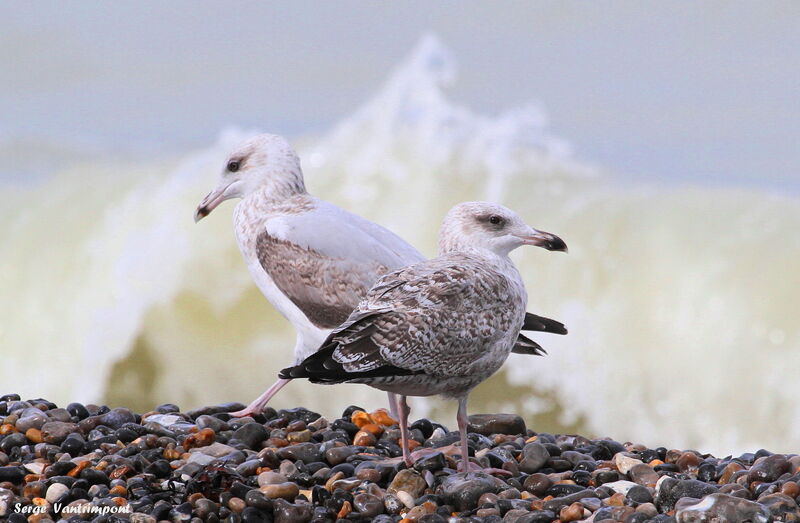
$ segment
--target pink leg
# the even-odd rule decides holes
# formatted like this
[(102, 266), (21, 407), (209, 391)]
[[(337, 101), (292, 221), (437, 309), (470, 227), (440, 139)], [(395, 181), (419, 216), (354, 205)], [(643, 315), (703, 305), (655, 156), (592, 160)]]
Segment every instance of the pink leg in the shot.
[(406, 400), (406, 396), (401, 395), (397, 397), (397, 409), (399, 416), (399, 420), (401, 436), (401, 445), (403, 453), (403, 460), (408, 467), (413, 467), (413, 462), (410, 456), (408, 441), (408, 417), (411, 412)]
[(387, 392), (388, 399), (389, 403), (389, 411), (392, 418), (396, 420), (398, 419), (397, 404), (396, 406), (397, 399), (395, 394), (391, 392)]
[(245, 409), (230, 413), (231, 416), (236, 417), (242, 417), (261, 413), (264, 407), (274, 395), (286, 385), (291, 380), (285, 379), (279, 379), (261, 395), (248, 405)]
[(467, 396), (463, 396), (459, 401), (457, 416), (457, 423), (459, 428), (461, 445), (461, 454), (462, 458), (459, 464), (459, 472), (469, 472), (469, 449), (467, 439), (467, 425), (468, 423), (466, 407), (467, 400)]

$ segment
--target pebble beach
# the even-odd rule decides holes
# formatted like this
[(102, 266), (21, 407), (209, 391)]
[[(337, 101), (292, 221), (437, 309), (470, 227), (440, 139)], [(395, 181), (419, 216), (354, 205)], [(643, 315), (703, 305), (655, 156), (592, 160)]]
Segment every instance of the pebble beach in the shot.
[(11, 394), (0, 397), (0, 521), (21, 522), (79, 521), (156, 523), (161, 521), (298, 522), (348, 521), (405, 522), (485, 522), (536, 523), (584, 521), (603, 522), (800, 521), (800, 455), (773, 454), (763, 449), (737, 456), (717, 457), (687, 449), (653, 448), (630, 442), (537, 432), (514, 414), (481, 414), (470, 416), (470, 455), (476, 471), (456, 474), (458, 433), (430, 419), (416, 419), (410, 427), (415, 465), (409, 469), (402, 463), (398, 424), (383, 410), (369, 412), (351, 405), (337, 417), (326, 417), (303, 408), (276, 410), (268, 408), (259, 416), (236, 419), (227, 413), (244, 407), (236, 402), (182, 412), (177, 405), (163, 404), (144, 414), (127, 409), (72, 403), (62, 408), (44, 399), (26, 400)]

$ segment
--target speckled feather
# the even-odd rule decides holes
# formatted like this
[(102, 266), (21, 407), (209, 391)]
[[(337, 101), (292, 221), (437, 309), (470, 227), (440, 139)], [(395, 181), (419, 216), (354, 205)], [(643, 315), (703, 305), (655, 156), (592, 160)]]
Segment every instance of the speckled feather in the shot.
[(454, 397), (463, 394), (495, 372), (507, 358), (524, 320), (526, 296), (519, 274), (507, 258), (455, 252), (392, 272), (382, 277), (341, 327), (332, 333), (321, 350), (304, 362), (303, 369), (288, 373), (288, 377), (306, 377), (321, 383), (352, 382), (367, 383), (380, 389), (406, 394), (421, 395), (442, 394)]
[(315, 326), (322, 328), (333, 328), (345, 321), (359, 299), (366, 294), (369, 284), (388, 271), (388, 267), (373, 260), (358, 261), (349, 259), (333, 259), (309, 248), (305, 248), (286, 240), (279, 239), (264, 231), (256, 238), (256, 254), (261, 265), (272, 278), (277, 287), (298, 307)]

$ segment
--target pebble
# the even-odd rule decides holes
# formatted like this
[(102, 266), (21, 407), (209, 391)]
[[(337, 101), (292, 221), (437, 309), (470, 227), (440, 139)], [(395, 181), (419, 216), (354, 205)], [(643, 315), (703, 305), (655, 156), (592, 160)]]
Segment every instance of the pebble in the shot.
[(525, 445), (522, 452), (522, 458), (520, 461), (518, 466), (521, 471), (529, 474), (534, 473), (541, 469), (550, 458), (550, 454), (547, 448), (539, 442), (532, 442)]
[(212, 444), (204, 447), (199, 447), (191, 449), (189, 452), (193, 454), (198, 453), (213, 457), (218, 458), (234, 453), (237, 449), (222, 443), (216, 442)]
[(50, 421), (42, 425), (40, 432), (43, 441), (50, 444), (60, 444), (66, 439), (68, 435), (78, 430), (78, 424), (59, 421)]
[(299, 461), (308, 463), (320, 461), (321, 455), (319, 448), (319, 444), (313, 443), (299, 443), (294, 445), (283, 447), (277, 453), (278, 457), (282, 459), (288, 459), (294, 461)]
[(259, 490), (268, 498), (272, 499), (279, 498), (286, 499), (290, 501), (295, 499), (299, 495), (300, 491), (299, 486), (292, 482), (287, 482), (265, 485), (260, 487)]
[(617, 453), (614, 457), (614, 463), (621, 474), (628, 474), (631, 469), (636, 465), (643, 464), (641, 460), (625, 453)]
[(488, 436), (496, 434), (524, 435), (526, 431), (526, 426), (524, 421), (520, 416), (511, 414), (477, 414), (468, 416), (468, 432), (471, 432)]
[(266, 428), (262, 425), (257, 423), (246, 423), (234, 431), (231, 438), (238, 440), (245, 444), (249, 449), (260, 450), (260, 443), (267, 439), (269, 435)]
[(501, 480), (483, 472), (469, 472), (446, 477), (438, 489), (437, 492), (442, 498), (445, 503), (452, 505), (459, 511), (467, 510), (475, 506), (479, 498), (484, 494), (488, 492), (496, 493), (505, 485)]
[(127, 408), (115, 408), (106, 413), (101, 415), (99, 419), (100, 423), (113, 429), (117, 429), (127, 423), (136, 423), (136, 416)]
[(647, 486), (655, 486), (660, 476), (649, 464), (640, 463), (632, 466), (627, 473), (630, 480), (640, 485)]
[(259, 474), (257, 478), (257, 482), (260, 487), (267, 485), (278, 484), (287, 482), (288, 480), (285, 475), (272, 471), (266, 471)]
[(720, 493), (713, 493), (701, 500), (698, 500), (676, 511), (675, 518), (678, 523), (692, 523), (702, 521), (749, 521), (753, 523), (767, 523), (770, 519), (769, 509), (758, 503)]
[(45, 499), (50, 503), (54, 503), (57, 501), (69, 491), (69, 487), (67, 485), (60, 483), (53, 483), (46, 491)]
[(366, 493), (359, 493), (354, 496), (353, 506), (363, 517), (374, 517), (383, 512), (384, 508), (383, 501), (377, 496)]
[(656, 488), (655, 502), (658, 507), (665, 511), (671, 510), (680, 498), (690, 498), (701, 499), (708, 495), (715, 493), (718, 489), (717, 486), (692, 479), (684, 480), (680, 480), (666, 476), (664, 476), (659, 481)]
[(559, 513), (559, 519), (564, 523), (578, 520), (583, 518), (584, 507), (581, 503), (577, 502), (561, 509)]
[(747, 475), (747, 480), (751, 482), (755, 481), (768, 482), (772, 482), (776, 480), (784, 473), (788, 471), (790, 465), (786, 457), (775, 453), (774, 455), (762, 457), (756, 460), (750, 469)]
[(396, 494), (401, 491), (404, 491), (408, 493), (414, 498), (419, 497), (427, 486), (425, 480), (421, 477), (419, 473), (411, 469), (405, 469), (398, 472), (388, 487), (386, 491), (392, 494)]
[(547, 475), (538, 473), (540, 474), (532, 474), (526, 478), (522, 487), (527, 491), (539, 497), (544, 497), (545, 493), (552, 486), (553, 482)]

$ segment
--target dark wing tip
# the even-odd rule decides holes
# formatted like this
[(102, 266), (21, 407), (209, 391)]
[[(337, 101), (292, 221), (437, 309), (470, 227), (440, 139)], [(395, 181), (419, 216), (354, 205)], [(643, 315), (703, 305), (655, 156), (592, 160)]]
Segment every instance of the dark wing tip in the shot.
[(526, 312), (522, 330), (527, 331), (545, 332), (555, 334), (566, 335), (568, 332), (564, 324), (558, 321), (552, 319)]
[(541, 347), (538, 343), (528, 338), (520, 333), (511, 352), (516, 354), (520, 354), (542, 356), (547, 354), (546, 350)]

